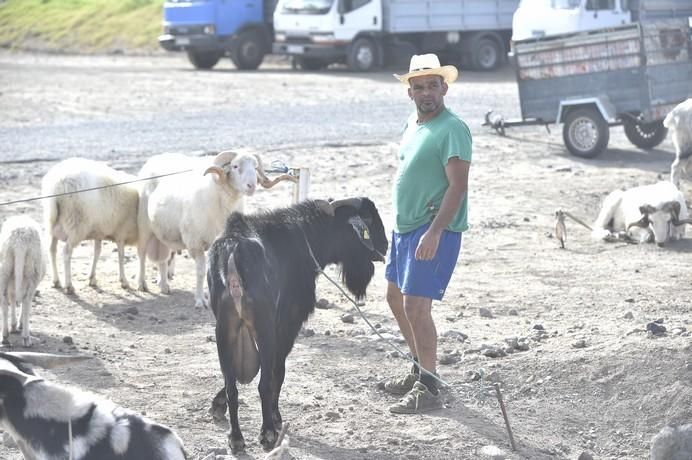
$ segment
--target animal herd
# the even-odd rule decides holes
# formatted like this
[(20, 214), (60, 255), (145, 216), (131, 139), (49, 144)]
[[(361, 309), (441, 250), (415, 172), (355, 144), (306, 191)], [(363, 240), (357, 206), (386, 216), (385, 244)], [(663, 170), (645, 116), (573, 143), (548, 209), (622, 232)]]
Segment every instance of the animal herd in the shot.
[[(74, 294), (71, 263), (73, 249), (82, 241), (94, 239), (94, 253), (88, 285), (97, 285), (97, 265), (103, 240), (114, 241), (117, 247), (120, 285), (130, 288), (124, 269), (125, 246), (136, 246), (139, 260), (138, 289), (147, 292), (146, 259), (157, 263), (161, 293), (169, 293), (176, 252), (187, 249), (196, 266), (195, 306), (210, 305), (216, 320), (216, 345), (225, 385), (211, 401), (215, 413), (230, 414), (229, 446), (234, 453), (245, 450), (245, 441), (240, 426), (237, 382), (248, 383), (260, 372), (259, 386), (262, 416), (259, 441), (267, 451), (275, 446), (283, 423), (279, 402), (285, 375), (285, 363), (301, 327), (315, 308), (316, 277), (327, 264), (340, 265), (343, 283), (357, 299), (363, 298), (374, 273), (374, 262), (383, 261), (389, 245), (376, 205), (365, 196), (334, 201), (308, 200), (292, 206), (249, 215), (244, 213), (243, 198), (253, 194), (259, 184), (267, 188), (275, 183), (266, 177), (259, 156), (226, 151), (203, 158), (166, 153), (150, 158), (135, 177), (96, 161), (76, 157), (58, 163), (42, 179), (44, 226), (48, 237), (53, 286)], [(47, 381), (34, 372), (34, 366), (48, 368), (86, 357), (0, 351), (0, 426), (13, 437), (26, 459), (122, 459), (173, 460), (187, 458), (181, 439), (172, 430), (99, 397)], [(600, 239), (622, 231), (640, 243), (653, 240), (660, 245), (684, 235), (684, 225), (692, 222), (682, 193), (678, 190), (679, 180), (692, 153), (692, 98), (676, 107), (665, 120), (665, 126), (672, 132), (676, 153), (669, 181), (622, 191), (617, 189), (606, 198), (591, 235)], [(40, 225), (25, 215), (7, 218), (0, 232), (0, 300), (3, 312), (2, 343), (9, 346), (9, 333), (21, 330), (22, 346), (32, 346), (29, 318), (37, 286), (45, 275), (46, 265)], [(57, 242), (63, 241), (63, 282), (58, 274)], [(205, 276), (209, 292), (208, 301), (204, 294)], [(18, 322), (15, 309), (22, 307)]]
[[(287, 358), (302, 324), (314, 310), (316, 277), (327, 264), (340, 265), (346, 287), (360, 300), (375, 272), (373, 261), (383, 261), (388, 245), (383, 224), (374, 203), (365, 197), (334, 201), (308, 200), (291, 207), (252, 215), (243, 214), (243, 198), (254, 193), (258, 184), (268, 188), (278, 181), (266, 178), (260, 156), (227, 151), (203, 158), (164, 153), (147, 160), (136, 177), (114, 169), (102, 162), (81, 158), (69, 158), (52, 167), (42, 179), (43, 210), (54, 286), (72, 295), (71, 259), (74, 248), (83, 240), (94, 240), (94, 253), (88, 285), (97, 286), (97, 265), (103, 240), (115, 241), (118, 253), (120, 284), (125, 289), (130, 287), (124, 271), (124, 246), (136, 246), (139, 259), (138, 289), (146, 291), (146, 259), (158, 264), (160, 291), (167, 294), (176, 252), (186, 249), (196, 264), (195, 306), (207, 305), (204, 293), (205, 277), (215, 318), (218, 354), (225, 385), (213, 403), (230, 408), (231, 430), (228, 441), (234, 453), (246, 447), (238, 423), (238, 396), (236, 381), (247, 383), (262, 369), (259, 386), (263, 419), (260, 442), (268, 451), (277, 443), (282, 425), (278, 404)], [(11, 435), (26, 458), (47, 459), (186, 459), (182, 441), (173, 431), (104, 399), (44, 380), (34, 372), (34, 366), (49, 367), (85, 358), (0, 351), (0, 426)], [(3, 309), (3, 344), (9, 345), (9, 332), (21, 329), (23, 346), (31, 346), (29, 315), (37, 286), (45, 274), (46, 263), (39, 224), (24, 215), (7, 218), (0, 234), (0, 290)], [(57, 242), (63, 241), (63, 282), (58, 274)], [(21, 305), (21, 321), (18, 325), (15, 310)]]

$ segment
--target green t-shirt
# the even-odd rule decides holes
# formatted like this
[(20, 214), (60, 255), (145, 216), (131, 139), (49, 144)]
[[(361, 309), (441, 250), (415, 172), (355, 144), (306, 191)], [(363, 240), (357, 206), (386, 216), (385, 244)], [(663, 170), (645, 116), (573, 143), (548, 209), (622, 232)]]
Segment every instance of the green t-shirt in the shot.
[[(445, 167), (451, 157), (455, 157), (470, 162), (472, 153), (472, 139), (469, 128), (456, 114), (446, 108), (435, 117), (422, 125), (417, 124), (416, 112), (408, 119), (398, 154), (400, 162), (396, 179), (393, 188), (395, 223), (395, 232), (406, 233), (432, 221), (439, 208), (449, 184), (445, 172)], [(467, 216), (468, 194), (466, 194), (457, 213), (446, 229), (461, 233), (468, 229)]]

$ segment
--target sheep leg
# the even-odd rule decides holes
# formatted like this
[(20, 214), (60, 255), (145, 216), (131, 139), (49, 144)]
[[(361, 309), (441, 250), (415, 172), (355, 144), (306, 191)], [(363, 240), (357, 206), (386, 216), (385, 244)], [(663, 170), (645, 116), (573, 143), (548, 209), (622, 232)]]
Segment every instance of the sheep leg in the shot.
[(96, 270), (98, 259), (99, 259), (102, 247), (102, 240), (98, 239), (94, 239), (94, 247), (93, 260), (88, 285), (93, 287), (97, 286), (96, 274)]
[(206, 257), (204, 251), (189, 251), (191, 256), (194, 258), (196, 265), (196, 281), (195, 304), (195, 308), (207, 307), (207, 303), (204, 297), (204, 284), (206, 272)]
[(245, 449), (245, 441), (240, 428), (238, 416), (238, 392), (232, 358), (232, 349), (235, 339), (232, 333), (233, 328), (231, 326), (232, 322), (230, 309), (223, 308), (219, 310), (219, 317), (217, 321), (215, 330), (216, 334), (218, 355), (221, 369), (224, 377), (226, 398), (228, 405), (229, 418), (231, 430), (228, 436), (228, 444), (233, 454), (237, 454)]
[(125, 245), (124, 241), (116, 242), (117, 246), (119, 267), (119, 274), (121, 286), (124, 289), (130, 289), (130, 287), (125, 274), (124, 265), (124, 257)]
[(167, 260), (164, 260), (158, 263), (159, 275), (159, 285), (161, 293), (166, 294), (170, 294), (171, 289), (168, 283), (168, 276), (167, 272), (168, 266)]
[(168, 280), (172, 280), (175, 274), (175, 255), (176, 255), (175, 251), (172, 251), (170, 256), (168, 260)]
[(9, 304), (8, 293), (10, 277), (7, 271), (9, 269), (5, 266), (4, 269), (0, 268), (0, 286), (4, 289), (0, 293), (0, 303), (2, 307), (3, 322), (2, 333), (2, 345), (9, 345), (9, 323), (8, 310)]
[(685, 169), (681, 162), (687, 163), (687, 159), (681, 160), (680, 156), (680, 152), (677, 152), (676, 157), (674, 161), (671, 165), (671, 169), (670, 178), (671, 182), (677, 187), (679, 188), (679, 185), (681, 174), (682, 169)]
[(15, 249), (14, 270), (14, 298), (11, 298), (11, 319), (10, 332), (15, 334), (18, 330), (18, 323), (16, 313), (16, 308), (20, 300), (25, 295), (23, 275), (24, 273), (24, 267), (26, 260), (26, 255), (25, 250), (18, 248)]
[(145, 292), (149, 292), (149, 290), (146, 281), (146, 263), (147, 245), (148, 241), (140, 242), (137, 247), (137, 250), (139, 262), (138, 285), (138, 290)]
[(49, 251), (50, 253), (51, 264), (53, 276), (53, 288), (61, 288), (61, 284), (58, 273), (56, 256), (58, 239), (54, 237), (52, 237)]
[(36, 289), (36, 284), (32, 282), (30, 286), (27, 287), (22, 301), (21, 322), (23, 347), (32, 347), (32, 338), (30, 332), (30, 325), (29, 321)]
[(68, 240), (65, 244), (63, 255), (64, 259), (65, 292), (68, 294), (74, 294), (75, 292), (74, 288), (72, 284), (71, 275), (71, 260), (73, 249), (72, 243)]

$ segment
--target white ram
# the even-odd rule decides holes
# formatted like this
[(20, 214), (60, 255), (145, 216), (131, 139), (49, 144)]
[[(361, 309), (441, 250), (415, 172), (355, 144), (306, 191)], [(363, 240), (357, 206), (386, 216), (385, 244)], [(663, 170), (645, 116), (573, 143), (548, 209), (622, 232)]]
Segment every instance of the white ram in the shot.
[(3, 401), (0, 413), (0, 427), (10, 434), (26, 459), (57, 460), (73, 459), (78, 460), (184, 460), (186, 456), (182, 441), (171, 429), (89, 393), (50, 382), (34, 373), (33, 366), (49, 368), (86, 358), (79, 356), (63, 356), (40, 353), (26, 353), (0, 352), (0, 392)]
[(682, 173), (687, 173), (687, 168), (692, 157), (692, 97), (676, 106), (665, 118), (663, 124), (671, 132), (673, 141), (676, 151), (676, 157), (671, 166), (671, 182), (679, 188), (679, 183)]
[[(33, 301), (37, 286), (44, 276), (46, 268), (45, 254), (41, 239), (41, 230), (39, 224), (29, 217), (21, 215), (9, 217), (4, 223), (0, 232), (0, 302), (3, 314), (2, 343), (8, 346), (10, 327), (12, 332), (16, 332), (18, 328), (16, 312), (16, 308), (21, 304), (21, 319), (22, 341), (25, 347), (31, 346), (31, 338), (29, 321)], [(8, 328), (8, 304), (11, 312), (11, 324)]]
[(195, 303), (197, 307), (205, 305), (203, 286), (206, 269), (206, 251), (218, 235), (223, 231), (226, 219), (234, 211), (243, 211), (243, 195), (253, 195), (258, 179), (264, 183), (266, 178), (261, 170), (261, 163), (255, 155), (224, 151), (214, 157), (194, 158), (176, 154), (165, 154), (154, 157), (147, 161), (140, 172), (140, 178), (149, 177), (175, 171), (193, 170), (184, 174), (160, 178), (142, 186), (138, 216), (140, 239), (138, 250), (140, 264), (139, 279), (139, 288), (146, 291), (145, 257), (158, 263), (160, 290), (169, 294), (168, 273), (168, 263), (173, 251), (187, 249), (196, 264), (196, 280)]
[(612, 192), (605, 198), (600, 212), (593, 225), (592, 236), (597, 239), (606, 239), (615, 234), (622, 233), (641, 244), (653, 240), (662, 247), (667, 241), (680, 239), (684, 236), (686, 223), (692, 223), (688, 216), (688, 209), (682, 193), (670, 182), (662, 181), (655, 184), (636, 187), (626, 190), (616, 190)]
[[(43, 201), (45, 224), (51, 239), (50, 254), (54, 287), (61, 287), (56, 261), (57, 241), (65, 241), (64, 254), (65, 289), (67, 293), (73, 293), (74, 289), (71, 278), (71, 259), (73, 250), (83, 240), (94, 240), (94, 255), (89, 281), (90, 286), (96, 286), (96, 268), (101, 249), (102, 240), (114, 241), (117, 246), (118, 254), (120, 283), (123, 288), (130, 288), (124, 272), (124, 245), (136, 245), (138, 240), (137, 213), (139, 194), (138, 186), (133, 183), (115, 186), (117, 184), (133, 181), (136, 177), (114, 169), (102, 162), (81, 158), (70, 158), (59, 163), (49, 170), (42, 180), (42, 195), (51, 197)], [(87, 189), (94, 189), (86, 192), (74, 193)]]

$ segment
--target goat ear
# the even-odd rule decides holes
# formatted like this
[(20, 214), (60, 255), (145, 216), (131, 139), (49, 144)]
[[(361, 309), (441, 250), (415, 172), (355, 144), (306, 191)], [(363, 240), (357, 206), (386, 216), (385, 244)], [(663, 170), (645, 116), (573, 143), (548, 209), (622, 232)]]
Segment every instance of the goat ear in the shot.
[(351, 225), (353, 229), (356, 233), (361, 243), (365, 246), (371, 251), (374, 251), (374, 246), (370, 237), (369, 230), (367, 226), (360, 216), (356, 215), (348, 219), (348, 221)]
[(92, 356), (78, 355), (61, 355), (45, 353), (25, 352), (7, 352), (6, 354), (10, 355), (32, 365), (48, 369), (78, 361), (81, 361), (94, 358)]
[(328, 201), (318, 199), (314, 201), (316, 202), (315, 203), (320, 210), (327, 214), (331, 216), (334, 216), (334, 212), (335, 210)]

